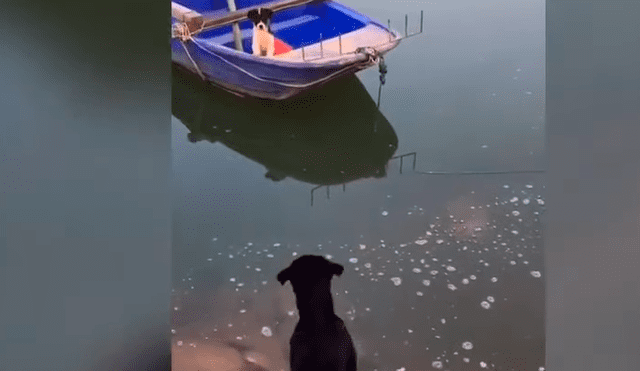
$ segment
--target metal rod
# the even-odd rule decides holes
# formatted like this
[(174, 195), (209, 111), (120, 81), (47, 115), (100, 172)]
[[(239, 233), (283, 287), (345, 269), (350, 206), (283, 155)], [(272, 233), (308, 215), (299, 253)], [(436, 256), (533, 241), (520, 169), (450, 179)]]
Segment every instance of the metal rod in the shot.
[(313, 206), (314, 199), (313, 194), (314, 196), (314, 191), (319, 188), (323, 186), (322, 185), (318, 185), (320, 186), (317, 186), (313, 188), (312, 187), (311, 194), (311, 206)]
[(392, 33), (390, 24), (390, 22), (391, 24), (390, 19), (388, 19), (388, 23), (389, 35), (389, 41), (393, 40), (392, 39)]
[(417, 158), (415, 151), (413, 154), (413, 171), (415, 171), (416, 163), (416, 156)]
[(423, 31), (423, 16), (424, 12), (425, 11), (421, 10), (421, 14), (420, 29), (420, 33), (424, 32)]
[(403, 163), (403, 159), (404, 155), (400, 157), (400, 174), (402, 174)]
[(339, 35), (339, 50), (341, 56), (342, 54), (342, 44), (341, 35)]
[(302, 54), (302, 59), (305, 60), (305, 58), (304, 47), (301, 48)]
[(323, 58), (323, 48), (322, 33), (320, 33), (320, 44), (321, 54), (321, 58)]
[(406, 14), (405, 17), (405, 36), (408, 37), (408, 14)]
[[(236, 50), (241, 51), (243, 51), (242, 42), (242, 35), (239, 27), (239, 23), (235, 21), (232, 25), (234, 41), (235, 43)], [(236, 9), (236, 5), (234, 0), (227, 0), (228, 6), (230, 12), (234, 12), (238, 9)]]

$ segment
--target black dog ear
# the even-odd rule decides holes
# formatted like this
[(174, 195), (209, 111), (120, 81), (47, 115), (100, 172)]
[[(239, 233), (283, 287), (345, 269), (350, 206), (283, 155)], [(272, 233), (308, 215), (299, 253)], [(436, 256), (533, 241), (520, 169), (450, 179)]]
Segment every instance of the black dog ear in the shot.
[(344, 270), (344, 268), (342, 265), (335, 263), (331, 262), (330, 269), (330, 270), (333, 276), (334, 275), (341, 276)]
[(262, 8), (262, 14), (265, 20), (266, 19), (270, 19), (273, 14), (273, 10), (272, 10), (268, 8)]
[(283, 285), (288, 281), (291, 279), (289, 278), (290, 272), (290, 268), (287, 268), (283, 270), (277, 275), (277, 280)]
[(247, 17), (252, 21), (255, 23), (260, 19), (260, 14), (257, 9), (252, 9), (247, 13)]

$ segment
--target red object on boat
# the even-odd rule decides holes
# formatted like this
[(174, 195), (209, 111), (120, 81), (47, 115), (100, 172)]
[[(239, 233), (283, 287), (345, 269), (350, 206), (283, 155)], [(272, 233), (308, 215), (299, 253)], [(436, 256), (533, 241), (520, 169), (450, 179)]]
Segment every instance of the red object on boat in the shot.
[(276, 38), (274, 38), (274, 55), (283, 54), (293, 50), (292, 47), (280, 40)]

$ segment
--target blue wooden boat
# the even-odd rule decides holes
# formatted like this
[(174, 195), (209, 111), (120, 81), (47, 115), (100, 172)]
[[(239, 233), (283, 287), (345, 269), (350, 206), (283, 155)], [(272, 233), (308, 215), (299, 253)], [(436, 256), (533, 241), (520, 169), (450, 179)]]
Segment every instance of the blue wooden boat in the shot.
[[(173, 62), (199, 74), (202, 78), (238, 95), (280, 100), (288, 98), (342, 76), (350, 75), (379, 63), (381, 57), (398, 45), (402, 37), (399, 33), (340, 3), (330, 0), (282, 0), (278, 1), (260, 0), (234, 0), (237, 10), (229, 11), (227, 0), (178, 0), (172, 3), (172, 34), (171, 45)], [(247, 17), (248, 10), (264, 7), (275, 10), (270, 25), (275, 37), (290, 46), (290, 51), (270, 57), (252, 55), (252, 23)]]

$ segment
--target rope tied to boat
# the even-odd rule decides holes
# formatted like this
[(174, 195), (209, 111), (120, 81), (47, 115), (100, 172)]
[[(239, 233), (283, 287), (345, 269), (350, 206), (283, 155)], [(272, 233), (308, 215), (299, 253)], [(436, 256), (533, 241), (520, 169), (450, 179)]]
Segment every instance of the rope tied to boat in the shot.
[(172, 38), (178, 38), (183, 42), (185, 42), (192, 39), (191, 33), (187, 24), (183, 23), (176, 23), (172, 25)]
[(176, 38), (179, 39), (184, 51), (196, 70), (199, 76), (204, 80), (206, 80), (206, 77), (192, 57), (185, 43), (188, 41), (194, 41), (191, 31), (186, 23), (176, 23), (172, 25), (172, 38)]

